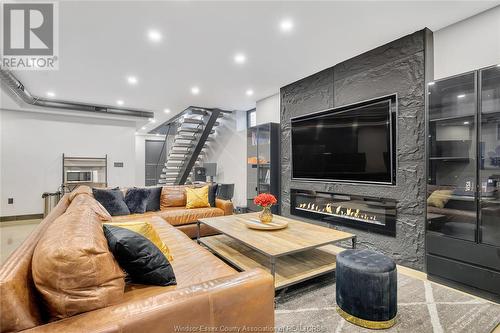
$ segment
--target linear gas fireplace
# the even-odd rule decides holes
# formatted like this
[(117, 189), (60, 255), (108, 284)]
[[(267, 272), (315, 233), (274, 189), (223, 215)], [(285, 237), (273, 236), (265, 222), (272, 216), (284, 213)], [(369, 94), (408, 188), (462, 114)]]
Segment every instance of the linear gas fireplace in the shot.
[(326, 221), (335, 224), (339, 224), (389, 235), (395, 236), (396, 232), (395, 224), (396, 220), (396, 201), (391, 199), (385, 199), (354, 195), (339, 194), (295, 189), (291, 189), (291, 214), (308, 218)]

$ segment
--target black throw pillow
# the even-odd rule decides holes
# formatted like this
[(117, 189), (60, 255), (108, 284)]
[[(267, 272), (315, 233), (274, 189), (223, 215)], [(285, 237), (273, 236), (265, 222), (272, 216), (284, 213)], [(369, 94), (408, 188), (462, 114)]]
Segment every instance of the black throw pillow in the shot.
[(151, 191), (147, 188), (138, 188), (134, 187), (127, 190), (125, 197), (125, 202), (131, 214), (138, 213), (143, 214), (146, 210), (148, 199)]
[(120, 227), (104, 224), (103, 228), (110, 250), (120, 265), (128, 275), (132, 282), (141, 284), (167, 286), (176, 284), (175, 276), (172, 268), (169, 262), (162, 252), (149, 240), (143, 236), (133, 231)]
[(147, 188), (150, 190), (150, 194), (147, 200), (147, 204), (146, 211), (159, 211), (160, 209), (160, 200), (162, 189), (161, 185), (160, 187), (153, 187)]
[(216, 207), (216, 203), (215, 202), (218, 185), (217, 183), (211, 183), (210, 185), (209, 183), (208, 200), (211, 207)]
[(94, 198), (106, 208), (106, 209), (112, 216), (125, 215), (131, 214), (125, 202), (123, 194), (118, 187), (111, 189), (103, 189), (93, 188), (92, 190)]

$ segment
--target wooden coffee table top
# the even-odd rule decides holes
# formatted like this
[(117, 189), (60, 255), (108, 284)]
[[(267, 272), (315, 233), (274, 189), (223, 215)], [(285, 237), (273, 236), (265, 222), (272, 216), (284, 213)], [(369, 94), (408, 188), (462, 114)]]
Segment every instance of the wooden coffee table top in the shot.
[(283, 220), (288, 222), (288, 227), (282, 230), (268, 231), (249, 229), (245, 224), (245, 220), (252, 219), (258, 219), (258, 213), (250, 213), (246, 214), (241, 214), (199, 219), (199, 222), (207, 225), (234, 239), (240, 241), (251, 248), (268, 256), (275, 257), (286, 255), (314, 248), (331, 243), (354, 238), (354, 234), (295, 220), (277, 215), (274, 215), (274, 219)]

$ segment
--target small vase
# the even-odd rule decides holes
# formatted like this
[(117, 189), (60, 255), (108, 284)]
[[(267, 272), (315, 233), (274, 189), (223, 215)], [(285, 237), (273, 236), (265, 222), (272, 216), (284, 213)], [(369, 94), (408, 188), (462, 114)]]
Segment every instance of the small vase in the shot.
[(259, 218), (262, 224), (267, 224), (271, 222), (273, 218), (273, 214), (271, 213), (270, 206), (265, 206), (261, 212), (260, 211)]

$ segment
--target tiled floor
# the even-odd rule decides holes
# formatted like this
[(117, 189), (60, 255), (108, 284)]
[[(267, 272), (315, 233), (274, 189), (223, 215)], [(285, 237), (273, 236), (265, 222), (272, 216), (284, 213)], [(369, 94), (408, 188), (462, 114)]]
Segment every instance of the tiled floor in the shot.
[(0, 263), (3, 263), (7, 258), (23, 241), (41, 221), (39, 218), (35, 220), (12, 221), (6, 222), (0, 222)]

